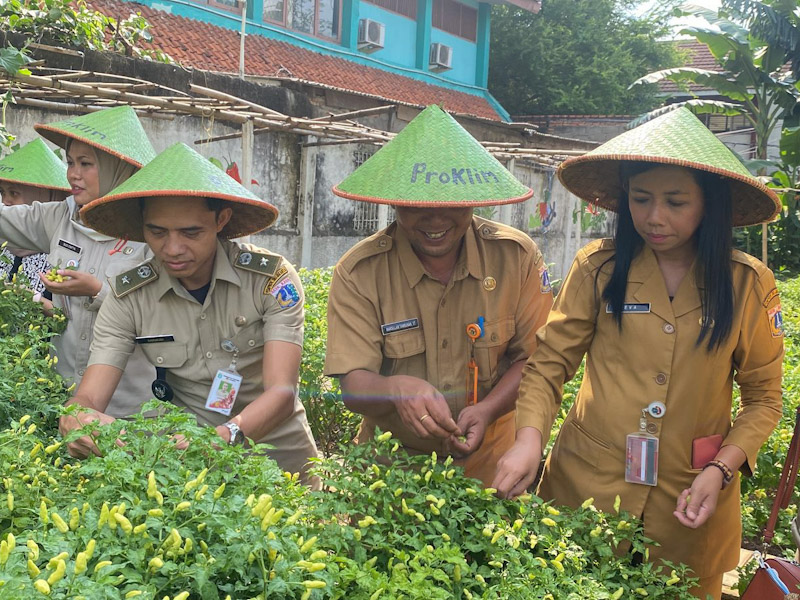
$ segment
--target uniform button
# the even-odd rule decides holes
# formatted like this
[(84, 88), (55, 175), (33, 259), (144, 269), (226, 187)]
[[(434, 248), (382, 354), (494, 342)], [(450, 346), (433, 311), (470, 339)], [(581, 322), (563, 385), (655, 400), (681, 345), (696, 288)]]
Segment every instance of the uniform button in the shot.
[(492, 333), (491, 337), (491, 341), (495, 342), (496, 340), (497, 342), (498, 337), (496, 333)]
[(484, 235), (488, 235), (492, 232), (491, 231), (488, 227), (484, 227), (484, 228), (482, 231)]
[(254, 347), (255, 345), (255, 340), (252, 340), (252, 339), (248, 341), (248, 345), (251, 347)]
[(80, 340), (86, 340), (87, 338), (86, 334), (81, 334), (80, 338), (82, 339)]
[(206, 319), (206, 315), (207, 314), (203, 313), (200, 316), (201, 321)]
[(663, 373), (658, 373), (655, 378), (656, 383), (660, 385), (661, 385), (665, 384), (667, 380), (667, 376)]
[(448, 340), (446, 339), (445, 338), (442, 342), (442, 348), (447, 348), (448, 344)]
[(89, 272), (91, 273), (89, 274), (93, 274), (95, 273), (95, 269), (94, 268), (90, 268)]
[(78, 372), (79, 375), (82, 376), (83, 376), (85, 371), (84, 369), (80, 369)]
[(670, 334), (674, 333), (675, 329), (673, 325), (672, 324), (667, 322), (666, 324), (665, 322), (662, 328), (665, 334)]
[(158, 364), (162, 364), (164, 361), (163, 357), (159, 356), (158, 356), (156, 360), (156, 361)]
[(648, 423), (646, 426), (646, 431), (651, 434), (655, 434), (658, 430), (658, 426), (654, 423)]
[(386, 240), (380, 240), (378, 243), (379, 247), (385, 247), (387, 244)]
[(86, 302), (83, 304), (83, 308), (88, 310), (88, 309), (90, 305), (88, 302)]
[(206, 354), (206, 358), (211, 359), (213, 355), (212, 354), (211, 352), (207, 352)]
[(443, 387), (443, 388), (445, 391), (449, 391), (450, 390), (452, 386), (449, 384), (445, 384)]

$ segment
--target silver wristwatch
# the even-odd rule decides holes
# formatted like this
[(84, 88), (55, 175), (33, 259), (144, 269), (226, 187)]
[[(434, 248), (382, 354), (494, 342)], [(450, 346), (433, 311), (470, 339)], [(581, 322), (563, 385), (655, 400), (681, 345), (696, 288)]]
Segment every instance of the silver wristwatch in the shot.
[(238, 445), (242, 444), (245, 440), (245, 435), (237, 424), (233, 422), (229, 421), (223, 424), (229, 430), (230, 434), (229, 445)]

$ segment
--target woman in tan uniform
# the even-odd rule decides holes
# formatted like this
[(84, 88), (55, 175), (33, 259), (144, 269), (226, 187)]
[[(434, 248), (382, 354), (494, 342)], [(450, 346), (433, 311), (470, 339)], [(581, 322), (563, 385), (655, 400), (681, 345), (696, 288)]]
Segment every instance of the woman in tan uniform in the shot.
[[(58, 268), (63, 281), (49, 281), (42, 272), (39, 279), (53, 295), (53, 305), (63, 310), (68, 320), (65, 332), (53, 340), (58, 359), (57, 368), (63, 378), (78, 384), (85, 373), (97, 313), (110, 288), (106, 279), (148, 259), (151, 255), (145, 244), (108, 237), (83, 224), (78, 211), (80, 207), (105, 194), (124, 181), (156, 155), (133, 109), (121, 106), (52, 123), (35, 125), (35, 129), (44, 137), (66, 150), (68, 179), (71, 195), (64, 202), (15, 206), (0, 206), (0, 239), (18, 248), (49, 253), (50, 263)], [(129, 362), (122, 380), (113, 398), (109, 412), (114, 416), (126, 416), (138, 411), (139, 407), (152, 396), (150, 386), (155, 377), (155, 371), (138, 348)]]
[[(722, 574), (737, 565), (741, 534), (738, 472), (751, 474), (758, 451), (780, 418), (783, 345), (780, 303), (772, 272), (757, 259), (732, 249), (731, 227), (771, 220), (781, 206), (776, 196), (748, 173), (737, 158), (686, 109), (679, 109), (623, 134), (583, 156), (564, 162), (558, 176), (571, 192), (619, 213), (615, 239), (594, 241), (578, 253), (545, 327), (538, 333), (539, 346), (525, 367), (517, 409), (517, 441), (499, 463), (495, 486), (504, 497), (519, 494), (533, 482), (561, 397), (561, 388), (587, 356), (582, 386), (548, 457), (538, 494), (561, 505), (577, 506), (590, 497), (601, 510), (611, 511), (618, 496), (623, 509), (643, 519), (646, 536), (660, 544), (649, 549), (649, 559), (688, 564), (700, 580), (694, 592), (699, 598), (720, 598)], [(741, 391), (741, 409), (731, 423), (732, 387), (735, 378)]]

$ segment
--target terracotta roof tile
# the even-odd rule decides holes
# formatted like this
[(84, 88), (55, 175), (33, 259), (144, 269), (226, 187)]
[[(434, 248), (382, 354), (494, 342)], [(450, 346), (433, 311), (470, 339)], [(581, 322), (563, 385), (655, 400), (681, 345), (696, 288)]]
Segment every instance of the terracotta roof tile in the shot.
[[(294, 78), (302, 81), (419, 107), (431, 104), (442, 104), (448, 111), (499, 121), (500, 117), (485, 97), (437, 86), (379, 69), (355, 63), (342, 58), (323, 54), (259, 35), (248, 35), (246, 39), (245, 70), (247, 74), (257, 76)], [(236, 31), (156, 10), (150, 7), (120, 0), (90, 0), (89, 5), (96, 10), (115, 18), (133, 11), (139, 12), (150, 22), (154, 43), (143, 46), (162, 50), (187, 67), (211, 71), (237, 73), (239, 66), (239, 35)]]
[[(706, 44), (693, 40), (681, 40), (674, 43), (680, 53), (685, 55), (686, 59), (682, 66), (690, 67), (713, 71), (721, 71), (722, 68), (711, 53)], [(667, 80), (659, 83), (659, 90), (666, 93), (677, 93), (682, 91), (678, 84), (671, 81)], [(709, 91), (712, 89), (701, 85), (689, 84), (689, 91), (694, 92)]]

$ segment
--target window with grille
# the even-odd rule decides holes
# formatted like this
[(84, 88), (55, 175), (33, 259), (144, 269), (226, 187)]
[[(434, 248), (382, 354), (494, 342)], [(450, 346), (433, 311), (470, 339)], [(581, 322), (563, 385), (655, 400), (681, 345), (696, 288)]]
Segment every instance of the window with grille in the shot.
[(475, 42), (477, 38), (477, 19), (478, 15), (477, 10), (453, 0), (433, 0), (432, 15), (432, 26), (436, 28), (471, 41)]
[(364, 1), (387, 10), (415, 20), (417, 16), (417, 0), (364, 0)]
[[(356, 202), (355, 210), (353, 220), (353, 226), (356, 231), (360, 233), (372, 233), (387, 226), (394, 218), (394, 212), (393, 208), (387, 205), (381, 205), (368, 202)], [(354, 168), (358, 168), (369, 158), (375, 153), (374, 149), (360, 149), (353, 152)]]

